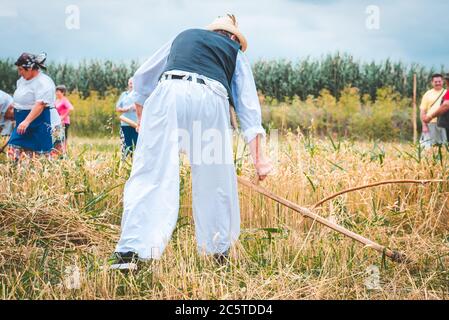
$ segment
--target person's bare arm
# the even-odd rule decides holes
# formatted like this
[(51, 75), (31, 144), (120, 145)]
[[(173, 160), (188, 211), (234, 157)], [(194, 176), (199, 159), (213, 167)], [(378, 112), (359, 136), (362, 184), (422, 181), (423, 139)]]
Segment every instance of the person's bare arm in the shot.
[(421, 117), (422, 127), (422, 131), (425, 133), (429, 132), (428, 123), (432, 120), (429, 120), (425, 111), (423, 110), (421, 110), (420, 117)]
[(121, 107), (116, 107), (116, 112), (121, 113), (121, 114), (126, 112), (129, 111), (125, 108)]
[(257, 94), (257, 90), (250, 62), (243, 52), (239, 51), (235, 70), (232, 82), (232, 91), (235, 110), (239, 119), (239, 123), (246, 143), (248, 144), (253, 161), (259, 180), (264, 180), (273, 168), (269, 159), (264, 153), (261, 141), (261, 137), (265, 136), (265, 131), (262, 125), (262, 118), (260, 102)]
[(7, 110), (4, 117), (5, 117), (5, 120), (9, 120), (13, 121), (14, 119), (14, 106), (11, 104), (12, 105), (8, 106)]
[(423, 110), (421, 110), (420, 114), (421, 120), (424, 124), (426, 121), (425, 121), (427, 117), (427, 113)]
[(61, 114), (60, 117), (62, 120), (65, 120), (69, 115), (72, 110), (73, 109), (68, 109), (65, 113)]
[(60, 115), (61, 119), (63, 120), (67, 118), (70, 114), (70, 112), (74, 110), (74, 108), (72, 104), (66, 99), (64, 102), (64, 104), (66, 107), (67, 111), (64, 113)]
[(272, 171), (273, 167), (271, 163), (264, 153), (260, 141), (260, 134), (255, 138), (249, 142), (249, 147), (250, 151), (256, 171), (258, 175), (260, 181), (263, 181), (271, 171)]
[(428, 93), (426, 93), (423, 97), (421, 101), (420, 108), (419, 106), (420, 111), (420, 115), (423, 127), (423, 130), (429, 129), (427, 125), (430, 121), (427, 115), (427, 111), (430, 107), (428, 104)]
[(130, 105), (126, 107), (120, 108), (122, 107), (117, 107), (116, 110), (118, 113), (125, 113), (131, 110), (135, 109), (135, 105), (133, 104), (131, 105)]
[(17, 128), (17, 132), (22, 135), (23, 134), (25, 134), (27, 129), (32, 122), (42, 113), (45, 107), (45, 104), (41, 102), (37, 102), (28, 115), (18, 126)]
[(139, 132), (140, 128), (141, 118), (142, 116), (143, 106), (137, 103), (135, 103), (136, 112), (138, 120), (138, 125), (136, 129), (137, 132)]
[(449, 112), (449, 100), (447, 100), (434, 112), (433, 113), (431, 116), (432, 119), (440, 116), (446, 113), (447, 112)]
[(124, 95), (122, 94), (119, 99), (116, 106), (116, 112), (122, 114), (126, 112), (127, 112), (126, 108), (122, 107), (122, 103), (123, 97)]

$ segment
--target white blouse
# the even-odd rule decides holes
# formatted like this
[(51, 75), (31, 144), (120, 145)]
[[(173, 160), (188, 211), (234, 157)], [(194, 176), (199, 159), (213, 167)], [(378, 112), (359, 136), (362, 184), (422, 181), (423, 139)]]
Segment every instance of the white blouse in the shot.
[(27, 80), (22, 77), (17, 81), (17, 88), (14, 94), (14, 107), (19, 110), (30, 110), (34, 107), (36, 103), (41, 102), (48, 106), (54, 107), (55, 99), (55, 85), (52, 79), (44, 73), (40, 72), (38, 76), (30, 80)]

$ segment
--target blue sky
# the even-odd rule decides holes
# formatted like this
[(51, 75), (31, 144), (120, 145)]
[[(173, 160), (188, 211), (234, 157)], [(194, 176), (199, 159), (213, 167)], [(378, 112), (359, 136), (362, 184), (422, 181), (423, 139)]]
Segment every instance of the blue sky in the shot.
[[(390, 58), (407, 62), (416, 62), (431, 66), (449, 65), (449, 24), (443, 21), (449, 9), (449, 0), (434, 0), (429, 7), (429, 2), (421, 0), (269, 0), (224, 0), (220, 1), (186, 0), (26, 0), (19, 1), (0, 0), (0, 57), (16, 57), (23, 51), (35, 53), (45, 51), (53, 61), (76, 61), (93, 58), (126, 61), (147, 58), (163, 44), (183, 29), (205, 26), (217, 16), (230, 12), (237, 16), (241, 28), (249, 42), (247, 54), (252, 61), (259, 59), (284, 58), (295, 60), (308, 56), (317, 57), (337, 51), (348, 52), (358, 59), (366, 61)], [(67, 5), (76, 5), (80, 14), (80, 28), (76, 30), (66, 29)], [(365, 12), (370, 5), (378, 6), (379, 10), (379, 29), (369, 30), (365, 24), (370, 15)]]

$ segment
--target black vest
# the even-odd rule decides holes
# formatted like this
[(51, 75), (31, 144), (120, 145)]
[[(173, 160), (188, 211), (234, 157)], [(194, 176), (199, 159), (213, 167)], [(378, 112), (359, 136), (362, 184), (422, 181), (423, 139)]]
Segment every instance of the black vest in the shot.
[(225, 36), (211, 31), (200, 29), (189, 29), (179, 34), (173, 41), (167, 63), (164, 72), (174, 70), (178, 70), (196, 73), (220, 82), (226, 88), (231, 104), (233, 104), (231, 86), (232, 78), (235, 70), (237, 55), (240, 48), (239, 44)]

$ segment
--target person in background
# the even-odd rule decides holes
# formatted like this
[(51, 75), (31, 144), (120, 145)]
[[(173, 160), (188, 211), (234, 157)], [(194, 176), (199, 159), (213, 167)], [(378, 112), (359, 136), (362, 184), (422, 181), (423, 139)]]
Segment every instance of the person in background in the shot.
[(14, 116), (17, 124), (13, 131), (9, 142), (8, 153), (8, 157), (14, 161), (21, 161), (27, 158), (44, 157), (50, 159), (53, 147), (52, 134), (52, 125), (50, 108), (54, 107), (55, 97), (55, 85), (52, 79), (40, 70), (46, 70), (45, 62), (47, 57), (45, 53), (38, 55), (23, 53), (18, 59), (15, 64), (21, 77), (17, 82), (17, 88), (13, 95), (14, 103)]
[(59, 114), (54, 105), (50, 109), (51, 126), (52, 138), (52, 143), (53, 147), (51, 153), (51, 158), (57, 159), (64, 155), (65, 151), (65, 137), (64, 128)]
[(74, 110), (74, 107), (66, 97), (67, 89), (64, 85), (58, 85), (56, 88), (56, 101), (55, 103), (56, 109), (61, 119), (62, 124), (64, 128), (65, 140), (64, 146), (64, 150), (67, 150), (68, 137), (68, 133), (70, 125), (70, 112)]
[[(134, 102), (132, 98), (133, 84), (133, 80), (131, 77), (128, 81), (128, 90), (122, 93), (116, 105), (116, 111), (123, 116), (137, 123), (138, 119)], [(134, 128), (125, 122), (121, 121), (121, 130), (120, 130), (122, 149), (122, 158), (125, 159), (128, 155), (133, 153), (136, 145), (137, 145), (138, 134), (135, 128)]]
[(7, 140), (11, 134), (14, 126), (14, 113), (13, 98), (8, 94), (1, 90), (0, 91), (0, 134), (3, 140)]
[[(425, 123), (430, 123), (436, 119), (436, 118), (440, 118), (438, 120), (439, 125), (445, 129), (447, 137), (449, 137), (449, 90), (446, 90), (446, 92), (444, 96), (441, 104), (439, 108), (424, 118)], [(446, 87), (447, 88), (449, 89), (449, 73), (445, 75)]]
[(446, 130), (442, 128), (437, 125), (437, 119), (433, 119), (429, 122), (426, 122), (427, 118), (432, 114), (440, 107), (441, 101), (446, 92), (443, 86), (443, 76), (440, 74), (434, 74), (432, 77), (432, 83), (433, 89), (427, 91), (423, 97), (422, 102), (420, 107), (423, 132), (421, 139), (421, 143), (424, 147), (428, 148), (434, 145), (440, 145), (446, 143), (447, 139)]

